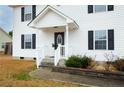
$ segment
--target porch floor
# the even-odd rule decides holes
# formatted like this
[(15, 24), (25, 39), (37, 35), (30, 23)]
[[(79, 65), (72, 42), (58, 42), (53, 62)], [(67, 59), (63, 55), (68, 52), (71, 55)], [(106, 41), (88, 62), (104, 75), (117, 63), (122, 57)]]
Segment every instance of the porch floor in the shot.
[(39, 69), (34, 71), (30, 73), (31, 77), (39, 79), (45, 79), (49, 80), (62, 81), (71, 82), (78, 83), (83, 86), (90, 86), (88, 87), (92, 86), (107, 87), (122, 87), (124, 86), (124, 82), (121, 80), (106, 79), (102, 78), (93, 77), (87, 76), (82, 76), (69, 74), (54, 72), (51, 71), (51, 69), (45, 68), (41, 68)]

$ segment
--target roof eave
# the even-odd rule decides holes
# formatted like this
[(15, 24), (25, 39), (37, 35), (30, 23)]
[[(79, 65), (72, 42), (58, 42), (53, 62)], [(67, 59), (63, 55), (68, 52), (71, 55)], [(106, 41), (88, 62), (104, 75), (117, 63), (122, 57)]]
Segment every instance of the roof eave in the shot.
[(23, 5), (9, 5), (9, 7), (16, 8), (16, 7), (25, 6)]
[(30, 26), (31, 23), (35, 20), (36, 20), (37, 17), (44, 11), (48, 8), (50, 8), (57, 13), (67, 19), (69, 19), (73, 21), (77, 28), (79, 28), (79, 25), (71, 18), (67, 16), (58, 10), (53, 7), (49, 5), (47, 5), (36, 17), (36, 18), (30, 21), (27, 25)]

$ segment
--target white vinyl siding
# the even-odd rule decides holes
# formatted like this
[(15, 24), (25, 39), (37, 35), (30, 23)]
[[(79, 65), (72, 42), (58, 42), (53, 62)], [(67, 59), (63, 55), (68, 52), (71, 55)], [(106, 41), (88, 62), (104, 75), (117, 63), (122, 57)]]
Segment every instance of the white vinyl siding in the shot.
[[(104, 54), (107, 53), (113, 52), (113, 54), (117, 55), (120, 57), (124, 56), (124, 20), (123, 22), (124, 15), (124, 6), (122, 5), (116, 5), (114, 6), (114, 10), (110, 11), (94, 13), (88, 14), (87, 7), (88, 9), (87, 5), (73, 6), (65, 6), (63, 5), (59, 7), (57, 7), (53, 5), (56, 9), (60, 11), (64, 14), (70, 17), (75, 20), (75, 21), (78, 25), (79, 26), (78, 29), (69, 29), (69, 56), (74, 55), (86, 55), (96, 59), (98, 61), (105, 61)], [(13, 34), (14, 32), (13, 41), (13, 56), (18, 57), (18, 56), (25, 57), (36, 57), (37, 47), (48, 46), (48, 48), (45, 47), (45, 50), (47, 50), (49, 55), (47, 56), (51, 56), (52, 52), (54, 52), (54, 50), (51, 45), (53, 42), (54, 44), (54, 31), (56, 32), (60, 32), (65, 31), (65, 27), (64, 29), (60, 27), (59, 27), (55, 29), (50, 28), (46, 29), (37, 29), (27, 26), (27, 22), (21, 22), (20, 19), (21, 19), (20, 12), (20, 8), (23, 6), (18, 6), (20, 7), (14, 7), (14, 22)], [(95, 46), (93, 44), (93, 50), (88, 50), (88, 31), (91, 30), (107, 30), (109, 29), (114, 29), (114, 50), (108, 50), (108, 45), (105, 46), (107, 46), (106, 50), (95, 50)], [(21, 49), (20, 39), (20, 35), (25, 33), (27, 34), (31, 34), (36, 33), (37, 38), (36, 49)], [(45, 5), (37, 5), (36, 8), (37, 6), (36, 14), (37, 14), (44, 9)], [(48, 25), (51, 23), (54, 23), (54, 21), (51, 21), (52, 19), (47, 23), (43, 20), (39, 19), (38, 18), (37, 23), (41, 24), (38, 22), (45, 22), (47, 26)], [(48, 14), (49, 15), (50, 12), (47, 12), (45, 16), (46, 18)], [(51, 18), (54, 17), (53, 15)], [(72, 11), (69, 10), (71, 9)]]

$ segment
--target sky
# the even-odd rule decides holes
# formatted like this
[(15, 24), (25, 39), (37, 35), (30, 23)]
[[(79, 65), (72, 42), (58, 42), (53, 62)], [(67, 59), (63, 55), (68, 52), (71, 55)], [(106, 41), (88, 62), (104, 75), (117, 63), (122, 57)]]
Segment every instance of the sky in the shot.
[(10, 6), (4, 5), (0, 5), (0, 27), (2, 28), (7, 32), (12, 31), (12, 27), (13, 21), (12, 23), (13, 19), (13, 13), (12, 8), (8, 7)]

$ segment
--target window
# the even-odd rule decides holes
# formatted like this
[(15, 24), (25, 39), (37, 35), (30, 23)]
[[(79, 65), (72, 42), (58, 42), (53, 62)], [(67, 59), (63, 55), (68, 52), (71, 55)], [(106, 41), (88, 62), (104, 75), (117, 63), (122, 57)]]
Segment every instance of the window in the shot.
[(27, 5), (29, 6), (25, 6), (21, 8), (21, 22), (28, 21), (29, 21), (35, 18), (36, 16), (36, 5)]
[(5, 43), (2, 43), (1, 48), (4, 49), (5, 47)]
[(32, 35), (26, 34), (28, 35), (24, 35), (24, 45), (25, 49), (31, 49), (32, 47)]
[(109, 11), (113, 11), (114, 9), (114, 5), (88, 5), (88, 13), (90, 14), (91, 13), (104, 12)]
[(22, 34), (21, 37), (21, 49), (36, 49), (36, 34)]
[(96, 31), (95, 32), (95, 49), (106, 49), (107, 38), (106, 37), (106, 30), (98, 30)]
[(95, 8), (95, 12), (102, 12), (106, 11), (106, 5), (95, 5), (94, 8)]
[(62, 44), (63, 42), (61, 34), (60, 33), (57, 37), (57, 44)]
[(24, 9), (24, 20), (27, 21), (31, 20), (32, 18), (32, 6), (30, 4), (29, 6), (25, 6)]
[(88, 50), (95, 50), (93, 49), (98, 50), (108, 50), (106, 49), (110, 50), (114, 50), (114, 29), (110, 29), (106, 30), (94, 30), (96, 31), (90, 30), (88, 32)]

